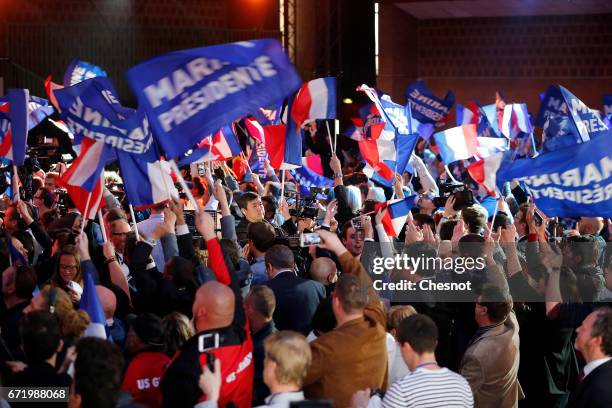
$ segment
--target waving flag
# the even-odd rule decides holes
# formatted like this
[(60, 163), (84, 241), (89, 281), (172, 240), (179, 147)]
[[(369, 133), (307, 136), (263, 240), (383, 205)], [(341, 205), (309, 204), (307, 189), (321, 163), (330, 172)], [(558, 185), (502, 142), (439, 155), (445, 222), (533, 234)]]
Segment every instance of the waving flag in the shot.
[(86, 191), (91, 192), (99, 180), (101, 173), (104, 167), (108, 148), (106, 144), (102, 141), (95, 141), (86, 137), (81, 144), (81, 150), (79, 155), (73, 162), (66, 172), (60, 177), (65, 184), (84, 188)]
[(476, 155), (481, 158), (485, 158), (495, 153), (499, 152), (508, 151), (508, 140), (504, 138), (486, 137), (477, 137), (478, 145), (476, 149), (477, 153)]
[(473, 102), (466, 106), (461, 104), (457, 104), (456, 109), (456, 122), (457, 126), (472, 124), (477, 125), (479, 120), (478, 118), (479, 112), (476, 108)]
[(376, 211), (383, 211), (382, 224), (388, 236), (393, 237), (397, 237), (400, 233), (404, 226), (411, 209), (415, 207), (415, 196), (413, 195), (402, 199), (397, 199), (378, 204), (374, 207)]
[(482, 186), (489, 195), (493, 196), (497, 196), (496, 189), (496, 175), (504, 156), (504, 153), (496, 153), (471, 164), (467, 168), (467, 170), (472, 179)]
[(263, 144), (268, 152), (269, 160), (272, 167), (277, 170), (280, 169), (283, 162), (285, 150), (285, 143), (287, 135), (287, 125), (275, 125), (261, 126), (255, 119), (246, 119), (245, 122), (249, 135), (253, 137), (258, 144)]
[(463, 125), (440, 132), (434, 134), (434, 138), (439, 149), (441, 157), (445, 164), (449, 164), (456, 161), (470, 158), (477, 154), (478, 142), (475, 125)]
[[(266, 176), (265, 161), (270, 159), (264, 143), (255, 142), (249, 156), (248, 161), (249, 166), (251, 171), (257, 174), (262, 178)], [(246, 170), (248, 170), (247, 166), (245, 165)]]
[(333, 188), (333, 180), (320, 175), (305, 166), (288, 170), (294, 180), (298, 184), (300, 191), (300, 196), (305, 197), (310, 197), (310, 187), (329, 188)]
[(455, 97), (452, 91), (448, 91), (444, 99), (437, 98), (426, 86), (423, 80), (417, 80), (408, 86), (405, 91), (407, 103), (411, 106), (414, 118), (423, 123), (430, 123), (436, 126), (443, 126), (445, 123), (455, 101)]
[(203, 135), (211, 134), (224, 126), (263, 106), (275, 104), (297, 89), (301, 84), (300, 78), (278, 41), (273, 39), (261, 39), (173, 52), (149, 60), (130, 69), (127, 74), (129, 84), (136, 95), (140, 106), (145, 109), (157, 141), (169, 158), (179, 157), (200, 141)]
[(27, 136), (29, 128), (29, 112), (28, 108), (29, 92), (27, 89), (9, 89), (8, 92), (7, 102), (0, 106), (0, 118), (4, 117), (10, 125), (4, 136), (0, 145), (0, 157), (4, 157), (10, 160), (16, 165), (20, 166), (24, 164), (27, 140)]
[[(393, 178), (396, 172), (402, 174), (410, 169), (409, 160), (419, 138), (417, 134), (411, 135), (399, 135), (397, 142), (397, 155), (395, 159), (378, 158), (378, 162), (366, 160), (366, 165), (363, 172), (372, 180), (386, 186), (392, 186)], [(361, 150), (364, 157), (368, 155), (367, 151)], [(360, 148), (363, 147), (360, 141)]]
[(540, 209), (549, 216), (570, 217), (612, 217), (612, 207), (610, 203), (610, 193), (612, 186), (612, 145), (608, 137), (597, 137), (589, 141), (560, 149), (531, 159), (522, 159), (511, 162), (504, 161), (497, 172), (497, 185), (500, 189), (505, 181), (516, 180), (525, 184)]
[(97, 66), (81, 60), (74, 59), (69, 65), (65, 73), (63, 83), (65, 87), (71, 86), (84, 81), (91, 78), (98, 77), (106, 77), (107, 73), (101, 68)]
[(326, 77), (312, 80), (303, 85), (297, 93), (292, 102), (290, 113), (292, 120), (294, 120), (298, 128), (301, 128), (307, 124), (317, 119), (336, 119), (336, 77)]
[(95, 219), (99, 209), (105, 206), (105, 203), (103, 199), (104, 185), (102, 177), (95, 185), (91, 193), (91, 197), (89, 197), (90, 193), (85, 189), (79, 186), (74, 186), (66, 184), (61, 178), (55, 180), (59, 187), (64, 187), (78, 210), (83, 216), (84, 219)]
[(40, 98), (35, 96), (31, 96), (28, 103), (29, 119), (29, 131), (39, 124), (46, 118), (52, 114), (54, 110), (53, 108), (46, 99)]
[(179, 166), (187, 165), (193, 163), (199, 163), (209, 161), (226, 160), (238, 155), (242, 152), (241, 148), (234, 131), (232, 125), (226, 125), (212, 136), (204, 138), (193, 152), (179, 161)]
[(542, 136), (542, 153), (545, 153), (557, 150), (564, 147), (568, 147), (577, 144), (579, 139), (576, 132), (577, 132), (576, 128), (571, 124), (570, 119), (567, 115), (550, 113), (547, 118), (544, 124)]
[(106, 320), (102, 306), (97, 294), (93, 277), (91, 272), (85, 269), (83, 275), (83, 291), (79, 306), (80, 309), (86, 311), (90, 318), (90, 323), (84, 334), (85, 337), (95, 337), (107, 339), (105, 326)]
[(137, 155), (126, 153), (122, 151), (117, 151), (117, 156), (121, 170), (121, 175), (124, 182), (124, 187), (129, 203), (136, 207), (142, 208), (152, 206), (159, 203), (173, 199), (178, 199), (178, 192), (175, 187), (170, 172), (170, 166), (167, 162), (160, 160), (160, 156), (154, 144), (150, 150), (143, 154)]
[(608, 133), (608, 128), (603, 122), (598, 111), (589, 108), (579, 99), (568, 90), (562, 86), (558, 86), (568, 110), (568, 114), (576, 129), (580, 142), (584, 142), (600, 135)]
[(320, 155), (311, 155), (302, 158), (302, 165), (307, 167), (314, 172), (322, 176), (323, 176), (323, 168), (322, 164), (321, 157)]
[(522, 103), (523, 104), (506, 104), (503, 111), (501, 130), (502, 134), (510, 139), (514, 139), (521, 133), (530, 134), (533, 130), (529, 117), (526, 104)]
[(46, 92), (49, 98), (49, 100), (58, 112), (60, 112), (61, 111), (57, 100), (54, 93), (56, 90), (64, 88), (63, 87), (63, 86), (52, 81), (52, 77), (50, 74), (45, 80), (44, 84)]
[(567, 107), (560, 90), (558, 86), (554, 85), (550, 85), (545, 93), (541, 97), (541, 105), (537, 116), (534, 122), (536, 126), (543, 127), (547, 119), (551, 114), (558, 115), (567, 115)]
[(603, 96), (603, 100), (604, 116), (608, 116), (612, 114), (612, 94), (608, 94)]

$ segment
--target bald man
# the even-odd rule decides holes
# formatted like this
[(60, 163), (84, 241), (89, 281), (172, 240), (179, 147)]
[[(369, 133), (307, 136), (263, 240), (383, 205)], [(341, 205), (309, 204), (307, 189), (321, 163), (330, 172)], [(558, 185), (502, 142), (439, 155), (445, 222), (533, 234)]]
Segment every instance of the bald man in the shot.
[(196, 218), (196, 227), (205, 241), (209, 257), (209, 265), (215, 273), (216, 281), (207, 282), (198, 289), (192, 307), (193, 322), (197, 333), (183, 345), (164, 374), (161, 385), (164, 407), (180, 407), (191, 408), (205, 399), (198, 385), (203, 366), (207, 363), (208, 356), (213, 355), (215, 359), (221, 360), (222, 382), (217, 406), (226, 406), (232, 401), (237, 408), (252, 407), (252, 393), (254, 378), (253, 351), (253, 343), (248, 329), (240, 292), (240, 286), (233, 270), (229, 271), (214, 230), (214, 222), (205, 212), (200, 211)]
[(580, 221), (578, 222), (576, 227), (581, 235), (590, 235), (594, 236), (597, 242), (599, 251), (599, 256), (598, 260), (600, 266), (603, 264), (604, 257), (606, 250), (607, 244), (603, 237), (600, 235), (604, 227), (604, 222), (603, 218), (599, 217), (581, 217)]
[(331, 259), (327, 257), (319, 257), (314, 260), (311, 264), (310, 269), (310, 275), (313, 280), (319, 282), (325, 286), (327, 296), (329, 297), (333, 289), (338, 278), (337, 269), (335, 262)]
[(114, 317), (115, 311), (116, 311), (117, 301), (115, 294), (109, 289), (100, 285), (96, 285), (96, 292), (101, 304), (103, 311), (105, 315), (106, 323), (112, 342), (116, 344), (123, 350), (125, 345), (127, 334), (124, 323), (120, 320)]
[(581, 235), (594, 235), (596, 236), (600, 234), (604, 226), (603, 218), (599, 217), (582, 217), (578, 223), (577, 228)]

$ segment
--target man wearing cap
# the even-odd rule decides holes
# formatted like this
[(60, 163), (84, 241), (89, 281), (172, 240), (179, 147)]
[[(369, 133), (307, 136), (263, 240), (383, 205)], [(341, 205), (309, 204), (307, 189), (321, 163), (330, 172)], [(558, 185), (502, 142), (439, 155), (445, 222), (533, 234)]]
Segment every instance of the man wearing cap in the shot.
[(150, 313), (145, 313), (133, 319), (128, 332), (126, 343), (126, 352), (133, 357), (127, 369), (121, 389), (130, 393), (135, 402), (148, 407), (162, 407), (162, 395), (159, 387), (162, 376), (170, 362), (170, 358), (163, 352), (164, 345), (163, 340), (163, 326), (160, 318)]

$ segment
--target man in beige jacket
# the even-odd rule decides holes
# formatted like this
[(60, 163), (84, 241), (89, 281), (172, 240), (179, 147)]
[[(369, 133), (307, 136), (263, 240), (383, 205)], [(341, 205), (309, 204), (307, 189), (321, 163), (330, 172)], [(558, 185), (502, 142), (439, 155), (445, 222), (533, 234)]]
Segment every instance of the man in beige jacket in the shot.
[(337, 327), (330, 332), (325, 333), (311, 343), (312, 362), (304, 383), (304, 390), (307, 398), (332, 400), (334, 407), (343, 408), (350, 406), (351, 398), (354, 392), (367, 388), (376, 389), (385, 389), (387, 385), (386, 319), (382, 305), (369, 277), (360, 262), (349, 253), (336, 235), (327, 231), (318, 231), (324, 243), (321, 246), (335, 253), (342, 267), (343, 274), (338, 280), (331, 300), (333, 312), (337, 321)]
[(495, 286), (485, 286), (475, 305), (475, 319), (478, 324), (479, 328), (469, 344), (460, 364), (460, 374), (467, 379), (474, 396), (474, 404), (476, 408), (484, 407), (507, 408), (518, 407), (518, 400), (524, 397), (517, 377), (519, 365), (519, 326), (512, 310), (512, 300), (505, 290)]

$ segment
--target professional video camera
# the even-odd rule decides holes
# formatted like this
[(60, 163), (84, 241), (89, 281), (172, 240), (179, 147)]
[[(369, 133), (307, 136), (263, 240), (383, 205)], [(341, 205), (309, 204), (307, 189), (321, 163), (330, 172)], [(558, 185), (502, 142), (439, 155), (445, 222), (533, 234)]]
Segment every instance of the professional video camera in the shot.
[(444, 207), (449, 197), (454, 195), (455, 199), (455, 203), (453, 209), (457, 211), (462, 209), (475, 203), (472, 192), (465, 184), (459, 183), (444, 183), (439, 186), (440, 196), (433, 199), (434, 205), (438, 207)]

